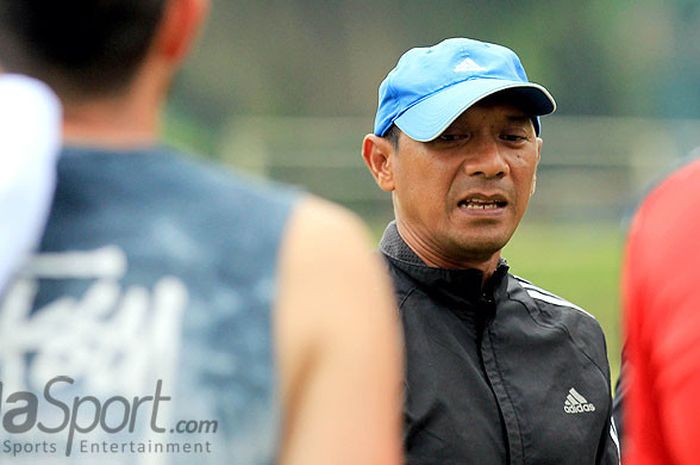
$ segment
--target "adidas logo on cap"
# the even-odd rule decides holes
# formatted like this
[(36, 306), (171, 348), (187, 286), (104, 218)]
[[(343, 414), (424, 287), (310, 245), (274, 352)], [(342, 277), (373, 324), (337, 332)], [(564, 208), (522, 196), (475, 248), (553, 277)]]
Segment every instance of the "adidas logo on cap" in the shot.
[(467, 72), (477, 72), (486, 71), (486, 69), (478, 64), (474, 60), (470, 58), (466, 58), (454, 67), (453, 71), (456, 72), (466, 73)]
[(591, 403), (590, 403), (579, 393), (572, 387), (569, 391), (566, 400), (564, 404), (564, 411), (569, 414), (574, 414), (587, 412), (591, 412), (595, 411), (595, 406)]

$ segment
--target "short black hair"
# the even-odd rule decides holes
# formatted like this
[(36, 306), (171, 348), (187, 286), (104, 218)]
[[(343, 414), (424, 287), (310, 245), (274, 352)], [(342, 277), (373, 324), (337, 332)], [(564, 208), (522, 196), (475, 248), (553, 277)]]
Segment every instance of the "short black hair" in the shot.
[(399, 148), (399, 141), (401, 130), (393, 123), (385, 133), (383, 137), (391, 142), (395, 150)]
[(78, 98), (117, 93), (128, 85), (138, 69), (150, 46), (168, 0), (0, 0), (0, 62), (7, 72), (17, 72), (34, 76), (48, 83), (62, 98)]

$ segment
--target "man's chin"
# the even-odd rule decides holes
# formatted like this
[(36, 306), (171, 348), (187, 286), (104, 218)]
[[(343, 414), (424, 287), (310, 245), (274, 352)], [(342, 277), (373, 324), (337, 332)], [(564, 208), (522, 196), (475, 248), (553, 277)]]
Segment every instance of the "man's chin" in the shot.
[(500, 254), (500, 252), (507, 243), (510, 237), (496, 236), (488, 237), (461, 237), (455, 244), (455, 253), (462, 257), (468, 258), (471, 260), (485, 262), (492, 260), (495, 255)]
[(500, 257), (501, 250), (506, 244), (499, 241), (467, 241), (458, 243), (453, 250), (454, 258), (459, 258), (459, 261), (462, 261), (474, 263), (485, 263), (493, 260), (495, 256)]

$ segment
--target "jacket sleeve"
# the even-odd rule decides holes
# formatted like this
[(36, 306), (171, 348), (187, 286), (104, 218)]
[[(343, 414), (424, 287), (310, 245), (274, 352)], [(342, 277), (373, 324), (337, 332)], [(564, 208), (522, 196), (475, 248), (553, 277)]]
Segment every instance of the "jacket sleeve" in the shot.
[[(621, 465), (621, 457), (620, 436), (616, 421), (616, 409), (622, 407), (622, 404), (613, 402), (610, 380), (611, 377), (609, 361), (607, 355), (607, 345), (602, 328), (598, 324), (598, 333), (601, 341), (597, 346), (599, 350), (598, 355), (600, 365), (607, 380), (607, 396), (609, 400), (607, 412), (607, 421), (601, 433), (596, 462), (597, 465)], [(618, 382), (618, 387), (625, 387)]]
[(613, 410), (612, 415), (620, 441), (620, 449), (621, 455), (624, 454), (625, 445), (624, 442), (624, 420), (625, 400), (627, 388), (625, 354), (623, 349), (621, 370), (616, 384), (613, 405)]
[(599, 449), (597, 465), (620, 465), (621, 461), (621, 457), (619, 436), (614, 417), (612, 407), (607, 424), (602, 433)]

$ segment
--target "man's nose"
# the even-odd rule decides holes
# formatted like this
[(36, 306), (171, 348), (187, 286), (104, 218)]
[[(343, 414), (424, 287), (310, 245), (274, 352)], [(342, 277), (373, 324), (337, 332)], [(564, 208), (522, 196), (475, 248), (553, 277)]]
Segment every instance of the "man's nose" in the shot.
[(471, 152), (465, 159), (464, 166), (466, 173), (470, 176), (475, 176), (489, 179), (494, 178), (503, 178), (509, 171), (509, 166), (504, 156), (503, 149), (498, 142), (492, 138), (486, 138), (471, 148)]

